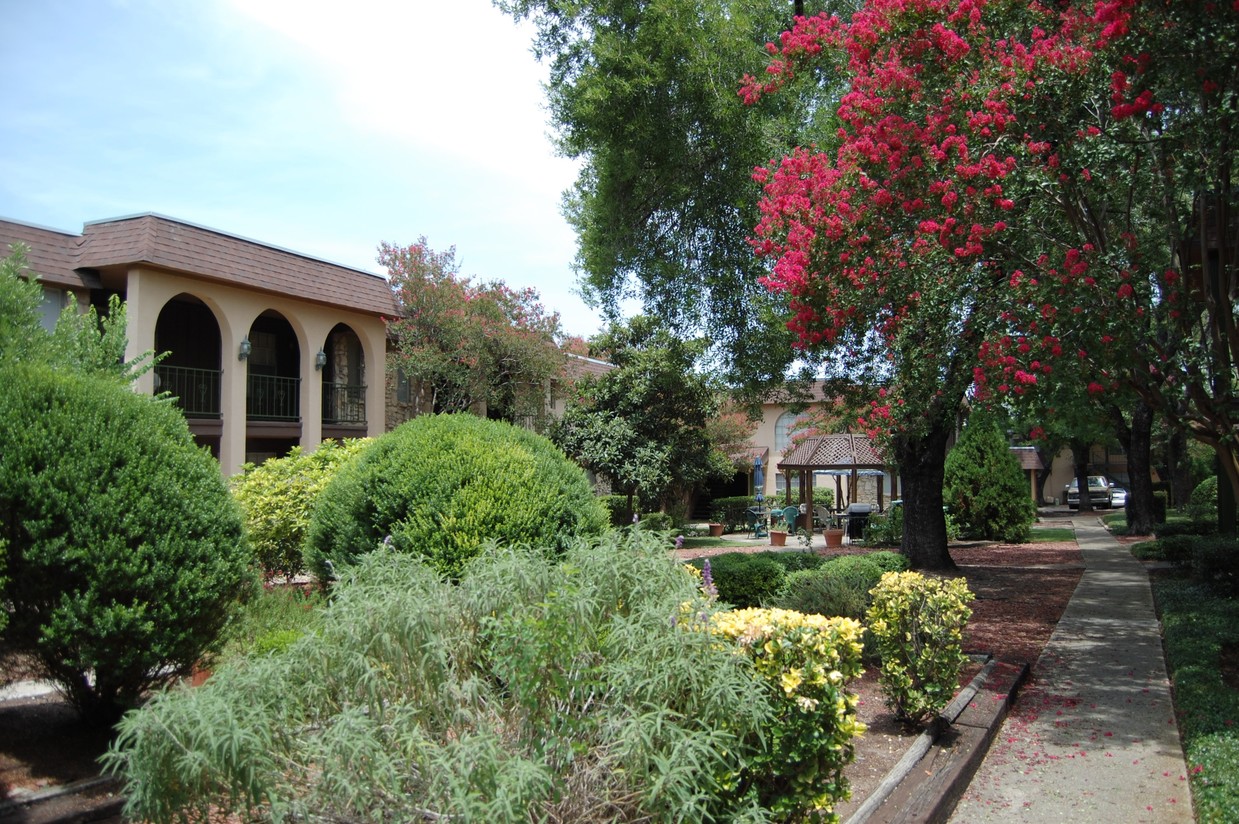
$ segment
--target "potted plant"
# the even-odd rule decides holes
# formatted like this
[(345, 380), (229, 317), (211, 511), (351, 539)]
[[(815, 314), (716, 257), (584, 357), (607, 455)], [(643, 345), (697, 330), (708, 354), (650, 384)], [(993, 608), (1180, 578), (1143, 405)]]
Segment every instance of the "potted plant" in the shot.
[(724, 524), (720, 523), (708, 523), (710, 537), (717, 538), (722, 536), (724, 531)]
[(845, 530), (840, 527), (826, 527), (823, 531), (827, 548), (836, 548), (842, 546)]
[(786, 540), (787, 534), (786, 530), (780, 530), (772, 529), (769, 531), (771, 546), (782, 547), (786, 545)]

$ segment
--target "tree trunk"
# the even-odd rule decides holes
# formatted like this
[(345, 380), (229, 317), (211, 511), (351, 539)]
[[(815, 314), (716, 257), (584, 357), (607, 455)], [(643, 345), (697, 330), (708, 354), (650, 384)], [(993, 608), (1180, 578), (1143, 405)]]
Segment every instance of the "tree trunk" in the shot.
[(1152, 535), (1154, 523), (1154, 504), (1151, 474), (1151, 438), (1153, 418), (1153, 408), (1145, 401), (1139, 398), (1134, 405), (1130, 425), (1117, 407), (1110, 412), (1114, 420), (1116, 433), (1127, 454), (1129, 481), (1127, 509), (1129, 534)]
[(946, 444), (950, 434), (949, 426), (940, 425), (923, 437), (911, 438), (898, 436), (894, 439), (893, 450), (903, 488), (903, 533), (901, 551), (908, 558), (911, 569), (926, 570), (954, 570), (956, 566), (949, 553), (943, 506), (943, 490)]
[(1073, 460), (1073, 464), (1078, 490), (1078, 508), (1081, 513), (1093, 511), (1087, 480), (1088, 474), (1091, 443), (1072, 440), (1071, 445)]
[(1193, 481), (1191, 477), (1189, 455), (1187, 445), (1187, 437), (1181, 430), (1175, 429), (1170, 432), (1167, 444), (1167, 467), (1171, 490), (1172, 505), (1177, 508), (1185, 507), (1190, 498), (1190, 494), (1193, 488)]

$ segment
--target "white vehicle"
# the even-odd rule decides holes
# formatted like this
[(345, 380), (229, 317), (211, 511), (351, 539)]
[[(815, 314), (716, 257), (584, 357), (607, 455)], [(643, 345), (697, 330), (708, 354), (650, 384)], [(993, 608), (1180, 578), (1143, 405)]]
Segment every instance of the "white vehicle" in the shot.
[[(1087, 476), (1089, 500), (1094, 508), (1107, 508), (1111, 506), (1111, 492), (1112, 486), (1104, 476)], [(1064, 487), (1064, 497), (1070, 509), (1078, 509), (1080, 504), (1077, 479), (1073, 479)]]

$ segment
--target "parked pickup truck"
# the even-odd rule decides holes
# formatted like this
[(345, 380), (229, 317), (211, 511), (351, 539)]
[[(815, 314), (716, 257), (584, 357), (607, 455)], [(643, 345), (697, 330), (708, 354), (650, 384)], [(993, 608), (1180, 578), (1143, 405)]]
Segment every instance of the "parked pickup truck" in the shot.
[[(1087, 476), (1088, 492), (1091, 505), (1096, 508), (1108, 508), (1112, 505), (1111, 494), (1112, 486), (1105, 476)], [(1078, 509), (1080, 504), (1077, 479), (1073, 479), (1064, 487), (1064, 497), (1070, 509)]]

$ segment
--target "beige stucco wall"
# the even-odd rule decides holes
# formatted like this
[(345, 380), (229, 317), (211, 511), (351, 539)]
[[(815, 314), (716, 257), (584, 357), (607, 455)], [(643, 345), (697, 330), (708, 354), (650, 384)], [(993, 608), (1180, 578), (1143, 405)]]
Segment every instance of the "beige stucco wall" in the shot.
[[(247, 336), (255, 319), (266, 310), (278, 311), (292, 326), (301, 352), (300, 371), (301, 447), (312, 452), (322, 440), (322, 390), (320, 373), (315, 369), (315, 356), (336, 324), (345, 322), (360, 339), (365, 363), (367, 436), (381, 435), (386, 423), (385, 398), (385, 327), (380, 317), (261, 293), (141, 267), (128, 270), (126, 282), (128, 325), (127, 359), (154, 348), (156, 326), (160, 312), (166, 303), (183, 292), (199, 299), (210, 309), (219, 327), (221, 340), (221, 415), (223, 426), (220, 448), (220, 464), (225, 474), (235, 474), (245, 461), (246, 427), (246, 364), (237, 358), (241, 340)], [(136, 384), (137, 391), (154, 392), (154, 375), (148, 372)]]

